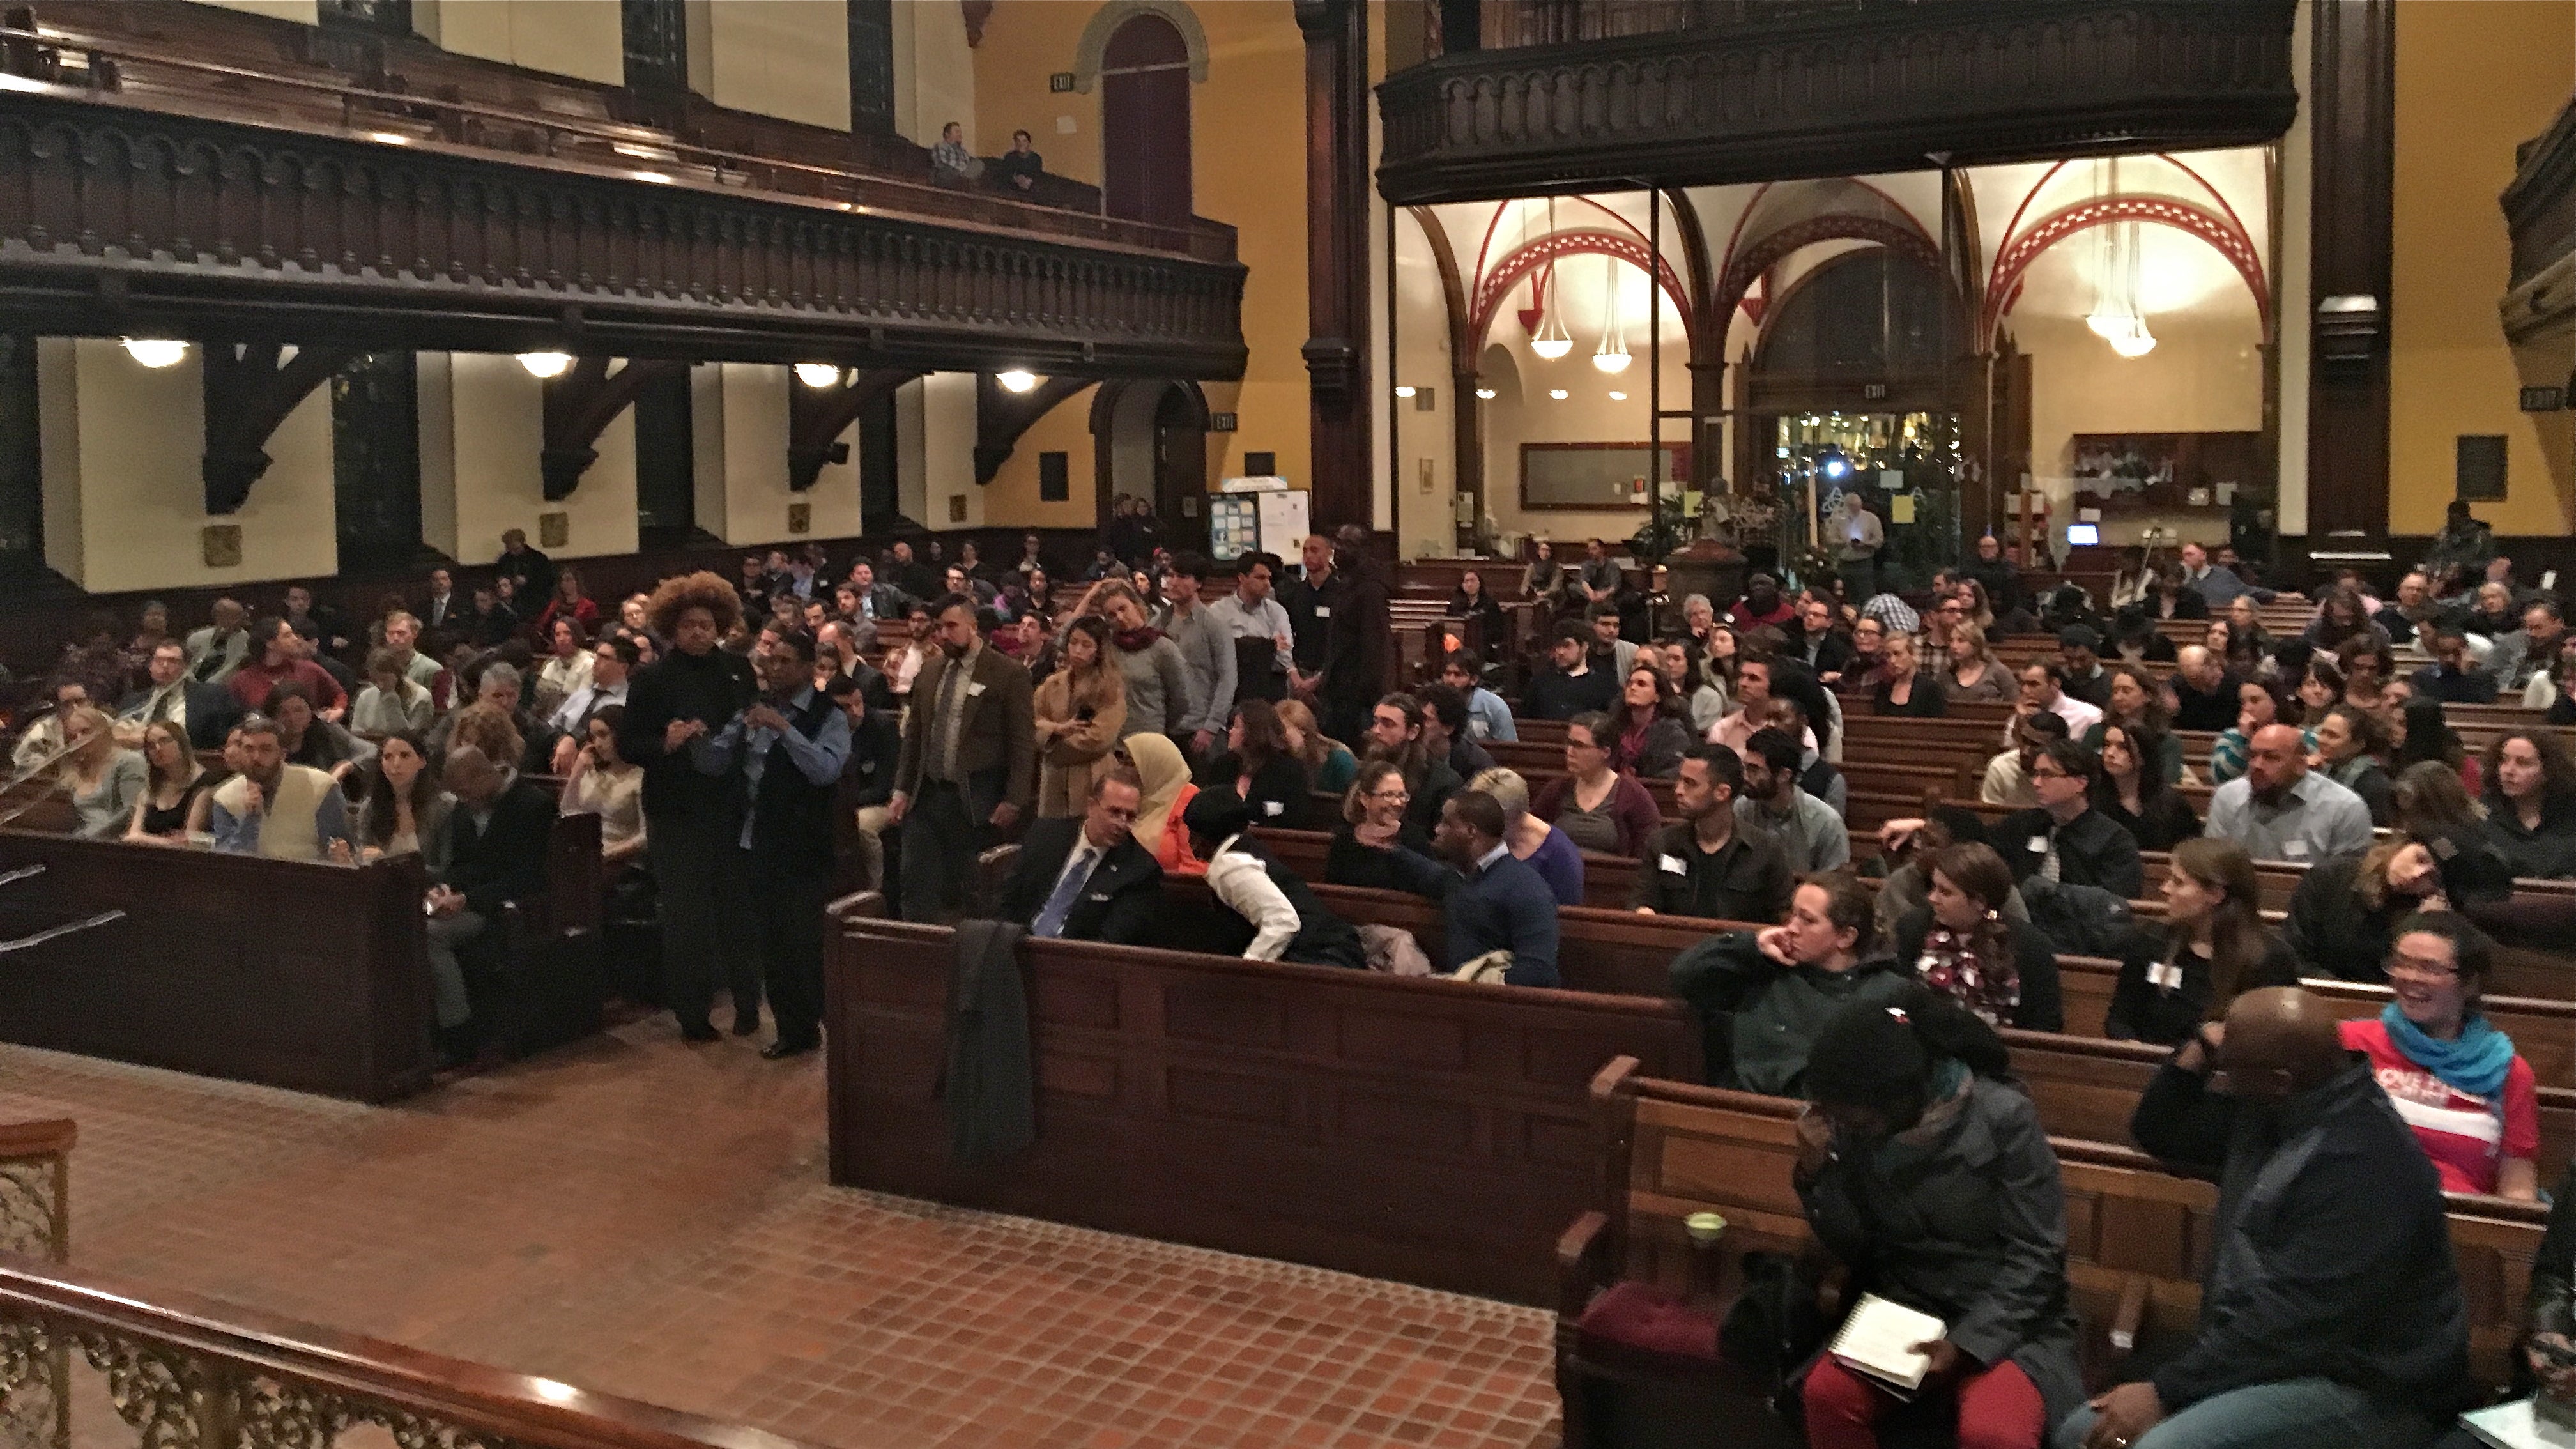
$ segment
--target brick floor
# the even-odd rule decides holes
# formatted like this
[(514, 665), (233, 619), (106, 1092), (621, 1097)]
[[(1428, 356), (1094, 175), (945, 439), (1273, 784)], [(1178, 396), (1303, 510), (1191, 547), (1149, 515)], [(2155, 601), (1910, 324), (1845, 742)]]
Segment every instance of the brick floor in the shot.
[(1505, 1446), (1553, 1449), (1559, 1438), (1549, 1364), (1550, 1314), (1278, 1263), (832, 1187), (825, 1183), (821, 1062), (762, 1063), (741, 1040), (693, 1050), (661, 1021), (631, 1024), (582, 1046), (382, 1109), (13, 1047), (0, 1047), (0, 1120), (67, 1114), (80, 1122), (73, 1186), (75, 1263), (827, 1444), (892, 1449), (989, 1446)]

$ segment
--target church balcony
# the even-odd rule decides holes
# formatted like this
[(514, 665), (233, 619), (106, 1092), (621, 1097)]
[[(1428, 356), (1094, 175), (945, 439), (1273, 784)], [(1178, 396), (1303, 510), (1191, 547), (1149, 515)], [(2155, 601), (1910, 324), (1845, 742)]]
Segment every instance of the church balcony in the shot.
[(807, 162), (706, 149), (645, 127), (413, 95), (376, 94), (331, 74), (252, 73), (119, 40), (0, 27), (0, 298), (22, 330), (508, 352), (541, 351), (934, 369), (1227, 378), (1242, 374), (1241, 268), (1230, 228), (1204, 221), (1169, 229)]
[(1709, 185), (2084, 156), (2223, 147), (2269, 141), (2286, 131), (2299, 103), (2290, 58), (2293, 0), (1700, 0), (1491, 0), (1479, 7), (1449, 5), (1448, 53), (1390, 76), (1379, 88), (1385, 132), (1378, 186), (1389, 202), (1408, 204), (1583, 192), (1628, 184)]

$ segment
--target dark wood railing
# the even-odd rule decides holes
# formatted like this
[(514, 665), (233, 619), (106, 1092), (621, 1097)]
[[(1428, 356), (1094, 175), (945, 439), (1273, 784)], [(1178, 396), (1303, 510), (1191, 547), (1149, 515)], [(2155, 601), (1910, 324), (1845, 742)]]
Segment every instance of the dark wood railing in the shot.
[(1238, 377), (1243, 366), (1240, 264), (908, 216), (718, 184), (651, 184), (626, 171), (564, 158), (507, 159), (456, 147), (400, 146), (213, 117), (181, 104), (34, 81), (0, 99), (0, 299), (26, 331), (282, 340), (305, 345), (703, 358), (1116, 375)]
[(218, 118), (317, 122), (381, 144), (453, 145), (470, 150), (533, 154), (607, 168), (620, 174), (829, 201), (888, 213), (993, 226), (1225, 262), (1235, 259), (1234, 228), (1199, 218), (1186, 228), (1154, 225), (850, 169), (694, 144), (650, 127), (405, 91), (381, 90), (337, 76), (301, 75), (176, 53), (135, 39), (44, 25), (0, 28), (0, 73), (83, 88), (96, 97), (181, 104)]
[(1384, 134), (1378, 185), (1388, 201), (1411, 204), (1663, 185), (1699, 185), (1925, 169), (1938, 157), (1969, 164), (2249, 144), (2279, 136), (2296, 113), (2287, 0), (1716, 0), (1492, 0), (1478, 12), (1479, 41), (1391, 75), (1379, 88)]

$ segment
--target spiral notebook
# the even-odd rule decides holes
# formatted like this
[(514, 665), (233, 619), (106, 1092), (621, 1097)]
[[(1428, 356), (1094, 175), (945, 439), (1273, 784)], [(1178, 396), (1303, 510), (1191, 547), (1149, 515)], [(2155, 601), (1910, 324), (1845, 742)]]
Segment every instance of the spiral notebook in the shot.
[(1902, 1398), (1911, 1398), (1921, 1385), (1929, 1368), (1929, 1355), (1914, 1346), (1942, 1338), (1946, 1330), (1943, 1320), (1871, 1294), (1862, 1295), (1828, 1349), (1835, 1361), (1874, 1380)]

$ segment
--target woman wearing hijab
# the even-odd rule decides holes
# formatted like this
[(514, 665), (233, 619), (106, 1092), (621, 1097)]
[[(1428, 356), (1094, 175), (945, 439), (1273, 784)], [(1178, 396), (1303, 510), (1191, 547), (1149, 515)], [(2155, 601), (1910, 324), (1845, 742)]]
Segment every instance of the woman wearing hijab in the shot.
[(1167, 874), (1203, 875), (1206, 866), (1193, 854), (1186, 830), (1182, 828), (1183, 813), (1197, 792), (1187, 763), (1175, 742), (1159, 734), (1131, 735), (1119, 745), (1120, 753), (1144, 781), (1143, 799), (1131, 832), (1134, 839), (1157, 859)]

